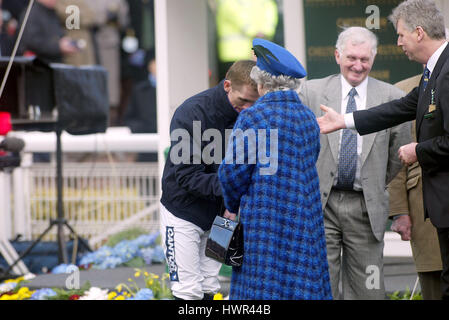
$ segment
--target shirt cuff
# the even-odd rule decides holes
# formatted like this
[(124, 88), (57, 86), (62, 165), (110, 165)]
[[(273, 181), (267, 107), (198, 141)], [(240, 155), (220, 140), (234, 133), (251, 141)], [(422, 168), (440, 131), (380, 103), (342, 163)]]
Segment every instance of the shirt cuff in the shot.
[(406, 216), (408, 214), (399, 214), (392, 217), (393, 222), (394, 221), (398, 219), (398, 218), (402, 216)]
[(355, 124), (353, 113), (346, 113), (345, 115), (344, 113), (344, 118), (345, 124), (347, 129), (350, 129), (355, 130), (356, 129)]

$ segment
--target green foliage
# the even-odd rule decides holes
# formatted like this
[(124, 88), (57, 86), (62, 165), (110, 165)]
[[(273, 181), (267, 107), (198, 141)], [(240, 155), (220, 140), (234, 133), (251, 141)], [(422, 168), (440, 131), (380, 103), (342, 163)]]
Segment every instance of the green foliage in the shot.
[(392, 294), (388, 295), (391, 301), (392, 300), (423, 300), (422, 295), (420, 292), (413, 295), (413, 298), (411, 298), (411, 292), (409, 288), (407, 287), (405, 291), (406, 292), (396, 291)]
[(141, 235), (149, 233), (148, 232), (142, 229), (138, 228), (131, 228), (118, 233), (111, 236), (108, 240), (106, 244), (107, 246), (112, 247), (113, 247), (123, 240), (132, 240), (137, 238)]
[(57, 295), (46, 298), (49, 300), (69, 300), (70, 297), (75, 295), (79, 296), (83, 296), (86, 290), (87, 291), (91, 288), (91, 284), (88, 280), (80, 289), (68, 290), (63, 289), (59, 288), (53, 288), (53, 289), (57, 294)]

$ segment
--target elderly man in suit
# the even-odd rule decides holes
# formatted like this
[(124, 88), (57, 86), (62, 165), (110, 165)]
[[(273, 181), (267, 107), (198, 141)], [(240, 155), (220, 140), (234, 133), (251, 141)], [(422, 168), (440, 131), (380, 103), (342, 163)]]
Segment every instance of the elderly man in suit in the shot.
[[(385, 190), (387, 184), (398, 172), (402, 166), (397, 154), (399, 147), (411, 141), (409, 124), (385, 130), (362, 138), (350, 130), (321, 136), (321, 150), (317, 165), (319, 175), (322, 203), (324, 211), (327, 251), (333, 296), (345, 299), (385, 299), (385, 290), (383, 279), (383, 263), (384, 233), (388, 216), (388, 196)], [(377, 37), (366, 28), (356, 27), (349, 27), (338, 36), (335, 54), (336, 61), (340, 68), (340, 74), (333, 75), (320, 79), (306, 81), (300, 88), (300, 97), (304, 104), (310, 107), (317, 116), (321, 116), (320, 105), (325, 104), (340, 114), (354, 110), (367, 109), (371, 107), (403, 96), (403, 92), (391, 85), (368, 76), (374, 62), (377, 49)], [(342, 297), (339, 293), (340, 274), (342, 283)]]
[(426, 65), (419, 87), (415, 88), (405, 97), (378, 106), (369, 110), (359, 111), (343, 116), (324, 106), (320, 107), (326, 114), (318, 119), (322, 133), (328, 133), (341, 129), (350, 128), (355, 129), (361, 134), (368, 134), (394, 126), (404, 122), (416, 119), (416, 135), (417, 141), (403, 146), (398, 153), (403, 164), (411, 165), (416, 162), (420, 164), (422, 171), (423, 195), (425, 215), (437, 229), (443, 266), (441, 277), (442, 285), (442, 298), (449, 301), (449, 147), (449, 47), (445, 38), (444, 17), (432, 0), (409, 0), (401, 3), (393, 12), (390, 19), (396, 28), (398, 36), (398, 44), (410, 59)]

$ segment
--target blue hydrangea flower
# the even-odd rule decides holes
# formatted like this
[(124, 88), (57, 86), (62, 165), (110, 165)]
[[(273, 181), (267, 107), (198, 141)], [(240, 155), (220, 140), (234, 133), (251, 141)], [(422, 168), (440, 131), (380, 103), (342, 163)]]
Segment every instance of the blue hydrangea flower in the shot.
[(149, 247), (151, 247), (155, 245), (156, 243), (156, 239), (158, 238), (159, 234), (159, 232), (155, 232), (157, 233), (149, 234), (145, 234), (140, 236), (132, 241), (135, 244), (140, 248)]
[(131, 241), (124, 240), (116, 245), (113, 249), (113, 254), (118, 257), (122, 259), (125, 262), (129, 261), (135, 257), (137, 256), (139, 249), (138, 245), (136, 244)]
[(53, 268), (51, 272), (53, 274), (62, 274), (69, 273), (74, 272), (72, 271), (78, 268), (78, 267), (72, 264), (62, 264)]
[(127, 300), (150, 300), (154, 299), (154, 295), (152, 290), (148, 288), (145, 288), (138, 291), (135, 296)]
[(162, 247), (163, 246), (156, 246), (154, 249), (152, 258), (152, 262), (155, 263), (161, 263), (165, 262), (165, 253)]
[(35, 291), (32, 295), (30, 299), (31, 300), (45, 300), (50, 297), (58, 295), (57, 294), (54, 290), (47, 288), (43, 288), (45, 289), (40, 289)]
[(95, 269), (99, 269), (103, 270), (108, 269), (112, 269), (117, 267), (126, 262), (127, 261), (125, 261), (119, 257), (115, 256), (112, 256), (108, 257), (99, 264), (95, 264), (94, 267)]
[(153, 262), (153, 255), (154, 249), (152, 248), (144, 248), (139, 250), (139, 256), (142, 257), (145, 262), (146, 265), (151, 265)]
[(108, 269), (115, 268), (137, 257), (142, 257), (148, 265), (154, 262), (162, 262), (166, 260), (161, 246), (156, 246), (156, 241), (159, 236), (159, 232), (154, 232), (156, 233), (142, 235), (132, 240), (124, 240), (120, 242), (112, 248), (108, 246), (102, 247), (96, 251), (84, 255), (79, 261), (79, 265), (86, 266), (92, 265), (95, 269)]

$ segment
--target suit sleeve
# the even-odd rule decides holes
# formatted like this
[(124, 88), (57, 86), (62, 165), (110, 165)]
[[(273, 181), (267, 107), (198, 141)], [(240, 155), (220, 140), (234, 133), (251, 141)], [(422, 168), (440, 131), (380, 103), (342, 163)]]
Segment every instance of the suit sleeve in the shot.
[(405, 122), (410, 121), (415, 119), (419, 93), (418, 88), (414, 88), (409, 94), (402, 98), (391, 101), (369, 109), (353, 112), (356, 129), (360, 135), (364, 135), (387, 129)]
[[(26, 27), (25, 27), (23, 35), (20, 46), (20, 54), (23, 54), (25, 51), (29, 50), (33, 52), (38, 55), (57, 56), (61, 55), (59, 44), (60, 36), (56, 36), (48, 37), (48, 34), (43, 33), (44, 27), (42, 26), (42, 22), (36, 15), (31, 13)], [(22, 16), (21, 23), (23, 22), (24, 14)]]
[(411, 133), (411, 122), (407, 122), (395, 127), (390, 129), (390, 135), (389, 154), (387, 172), (386, 180), (386, 184), (390, 183), (402, 168), (403, 166), (398, 156), (399, 148), (412, 142)]

